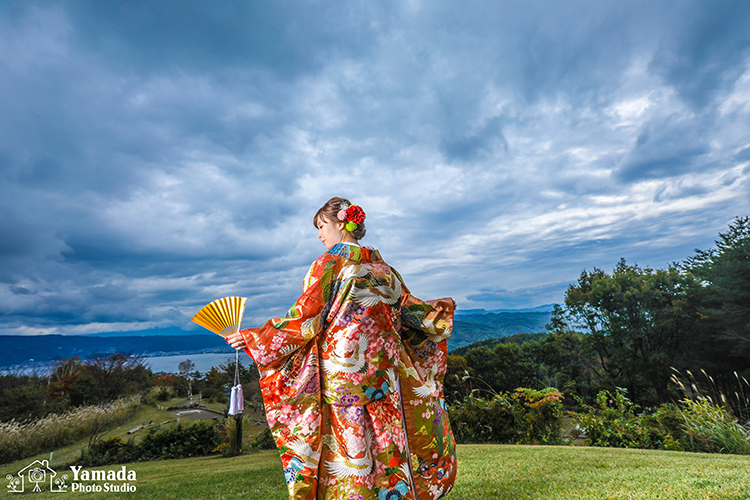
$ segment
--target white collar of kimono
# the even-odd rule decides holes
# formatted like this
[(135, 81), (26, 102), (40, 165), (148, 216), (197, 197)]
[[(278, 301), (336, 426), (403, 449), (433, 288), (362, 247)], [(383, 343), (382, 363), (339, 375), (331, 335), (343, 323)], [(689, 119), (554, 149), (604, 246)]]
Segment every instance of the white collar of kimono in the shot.
[(354, 242), (350, 242), (342, 241), (341, 244), (345, 244), (353, 246), (360, 247), (360, 245), (358, 243)]

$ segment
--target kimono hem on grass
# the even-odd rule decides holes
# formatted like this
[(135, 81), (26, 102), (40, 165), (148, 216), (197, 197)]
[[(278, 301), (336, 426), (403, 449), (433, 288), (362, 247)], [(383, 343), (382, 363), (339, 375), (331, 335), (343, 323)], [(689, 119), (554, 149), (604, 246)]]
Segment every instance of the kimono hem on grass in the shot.
[(437, 499), (452, 489), (456, 474), (455, 444), (442, 394), (442, 384), (447, 366), (447, 339), (452, 331), (455, 302), (450, 298), (422, 301), (412, 296), (397, 272), (383, 261), (378, 250), (338, 243), (313, 263), (305, 279), (303, 295), (295, 302), (286, 318), (269, 320), (262, 328), (242, 330), (249, 352), (261, 372), (260, 382), (268, 422), (280, 454), (291, 499), (359, 499), (364, 500)]

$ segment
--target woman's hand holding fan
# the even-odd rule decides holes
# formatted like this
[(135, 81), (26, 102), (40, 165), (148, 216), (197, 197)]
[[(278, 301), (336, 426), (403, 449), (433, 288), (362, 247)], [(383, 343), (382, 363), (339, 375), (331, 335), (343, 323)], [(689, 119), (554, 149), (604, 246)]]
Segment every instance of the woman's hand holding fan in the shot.
[[(248, 348), (247, 344), (246, 344), (244, 336), (239, 331), (226, 337), (227, 344), (234, 348), (238, 350), (244, 350)], [(247, 329), (251, 331), (258, 329)]]

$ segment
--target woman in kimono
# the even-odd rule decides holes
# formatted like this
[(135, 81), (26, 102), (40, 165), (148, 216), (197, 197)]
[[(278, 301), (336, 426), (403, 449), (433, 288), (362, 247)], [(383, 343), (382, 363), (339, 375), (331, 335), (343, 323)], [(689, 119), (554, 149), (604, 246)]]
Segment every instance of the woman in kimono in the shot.
[(376, 249), (358, 245), (365, 232), (363, 209), (335, 196), (316, 213), (313, 222), (327, 251), (314, 262), (304, 280), (303, 294), (292, 306), (286, 318), (272, 319), (259, 328), (244, 330), (227, 338), (232, 347), (245, 350), (257, 364), (268, 424), (279, 450), (291, 499), (423, 500), (440, 498), (452, 488), (456, 474), (455, 444), (442, 394), (442, 382), (447, 367), (446, 340), (452, 332), (454, 301), (450, 298), (422, 301), (412, 296), (397, 271), (384, 262)]

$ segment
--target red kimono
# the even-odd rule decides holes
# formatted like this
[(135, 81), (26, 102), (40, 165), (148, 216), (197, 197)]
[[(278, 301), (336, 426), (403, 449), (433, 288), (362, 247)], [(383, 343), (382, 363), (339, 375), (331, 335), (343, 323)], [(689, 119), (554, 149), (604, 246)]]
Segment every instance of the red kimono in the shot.
[(268, 422), (280, 453), (291, 499), (360, 499), (364, 500), (437, 499), (452, 489), (456, 474), (455, 444), (441, 390), (447, 364), (446, 340), (452, 332), (454, 303), (450, 298), (422, 302), (411, 295), (397, 272), (382, 260), (377, 250), (339, 243), (314, 262), (305, 278), (303, 295), (293, 305), (287, 318), (270, 320), (261, 328), (241, 331), (261, 375), (260, 381)]

